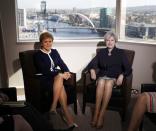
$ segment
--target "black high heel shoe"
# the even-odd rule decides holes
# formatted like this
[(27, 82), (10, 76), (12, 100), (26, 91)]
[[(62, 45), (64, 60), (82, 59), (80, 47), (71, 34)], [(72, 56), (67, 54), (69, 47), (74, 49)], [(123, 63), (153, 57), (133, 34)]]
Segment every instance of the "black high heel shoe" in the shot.
[(96, 128), (99, 129), (103, 128), (104, 121), (102, 119), (99, 123), (99, 120), (97, 124), (96, 123)]
[(101, 125), (97, 125), (96, 128), (99, 129), (103, 128), (103, 124)]
[(96, 127), (96, 122), (91, 121), (93, 122), (90, 123), (91, 127)]
[(74, 127), (72, 128), (77, 128), (79, 126), (75, 123), (74, 123), (68, 127), (70, 128)]

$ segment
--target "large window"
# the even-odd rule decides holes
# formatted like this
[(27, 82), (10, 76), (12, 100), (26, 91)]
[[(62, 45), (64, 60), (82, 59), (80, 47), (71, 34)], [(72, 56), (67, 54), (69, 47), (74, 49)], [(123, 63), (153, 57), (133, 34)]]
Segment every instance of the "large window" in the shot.
[(49, 31), (54, 35), (55, 39), (81, 39), (79, 40), (87, 39), (91, 39), (102, 38), (105, 33), (109, 30), (115, 31), (119, 37), (119, 39), (126, 40), (151, 41), (156, 41), (156, 1), (154, 0), (93, 0), (32, 0), (17, 0), (18, 5), (17, 14), (17, 22), (18, 40), (21, 41), (36, 40), (41, 32), (45, 31)]
[[(125, 33), (126, 39), (130, 39), (145, 40), (152, 41), (156, 40), (156, 1), (154, 0), (125, 0), (126, 10), (125, 29)], [(124, 6), (123, 7), (124, 9)]]
[(18, 6), (16, 13), (17, 18), (17, 22), (18, 40), (21, 41), (35, 40), (38, 39), (39, 34), (44, 31), (48, 31), (52, 33), (56, 39), (94, 39), (102, 37), (108, 30), (115, 30), (116, 13), (116, 0), (17, 0), (17, 8)]

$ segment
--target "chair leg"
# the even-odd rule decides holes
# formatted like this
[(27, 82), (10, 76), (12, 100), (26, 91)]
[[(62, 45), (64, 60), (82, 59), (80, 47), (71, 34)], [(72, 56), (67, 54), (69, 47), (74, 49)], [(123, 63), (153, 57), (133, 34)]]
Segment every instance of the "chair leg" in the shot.
[(86, 103), (85, 96), (83, 96), (83, 102), (82, 113), (85, 114)]
[(139, 131), (142, 131), (143, 127), (143, 120), (142, 120), (139, 127)]
[(125, 112), (122, 112), (121, 115), (122, 121), (125, 121)]
[(75, 99), (74, 106), (74, 112), (77, 116), (77, 101)]

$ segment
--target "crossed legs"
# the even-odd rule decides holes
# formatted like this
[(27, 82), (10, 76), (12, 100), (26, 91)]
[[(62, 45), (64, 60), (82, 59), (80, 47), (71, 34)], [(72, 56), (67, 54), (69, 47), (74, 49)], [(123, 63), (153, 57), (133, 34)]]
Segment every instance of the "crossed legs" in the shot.
[(55, 76), (53, 86), (53, 100), (52, 105), (50, 111), (56, 111), (57, 104), (60, 97), (60, 95), (62, 91), (63, 87), (64, 89), (63, 83), (63, 79), (60, 75), (56, 75), (58, 76)]
[(96, 99), (95, 110), (92, 122), (91, 121), (92, 126), (97, 126), (95, 127), (99, 128), (103, 126), (103, 122), (106, 109), (112, 93), (112, 88), (114, 84), (114, 80), (106, 80), (100, 79), (98, 82), (98, 84), (96, 90)]
[(67, 123), (69, 126), (73, 124), (73, 122), (74, 124), (73, 119), (68, 109), (67, 104), (67, 97), (64, 87), (63, 82), (63, 78), (59, 75), (58, 75), (54, 78), (53, 91), (53, 101), (50, 111), (53, 112), (51, 111), (56, 111), (57, 102), (59, 101), (63, 109), (65, 117), (66, 117), (67, 121)]
[(147, 110), (147, 97), (145, 93), (143, 93), (140, 95), (139, 96), (137, 100), (133, 110), (132, 115), (128, 129), (128, 131), (137, 131), (138, 128), (144, 115), (144, 114)]

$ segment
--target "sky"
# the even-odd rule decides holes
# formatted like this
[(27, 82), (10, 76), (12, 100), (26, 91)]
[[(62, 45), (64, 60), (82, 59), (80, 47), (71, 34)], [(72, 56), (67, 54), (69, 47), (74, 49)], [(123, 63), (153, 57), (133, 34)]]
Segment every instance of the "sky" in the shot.
[[(72, 7), (85, 8), (100, 7), (104, 6), (105, 7), (114, 7), (115, 5), (115, 1), (117, 0), (45, 0), (47, 3), (47, 8), (58, 8), (62, 9), (67, 8), (74, 8)], [(40, 9), (40, 4), (42, 0), (17, 0), (18, 2), (18, 7), (21, 8), (36, 8)], [(152, 5), (156, 5), (156, 0), (122, 0), (126, 2), (126, 5), (131, 6), (135, 6)]]

